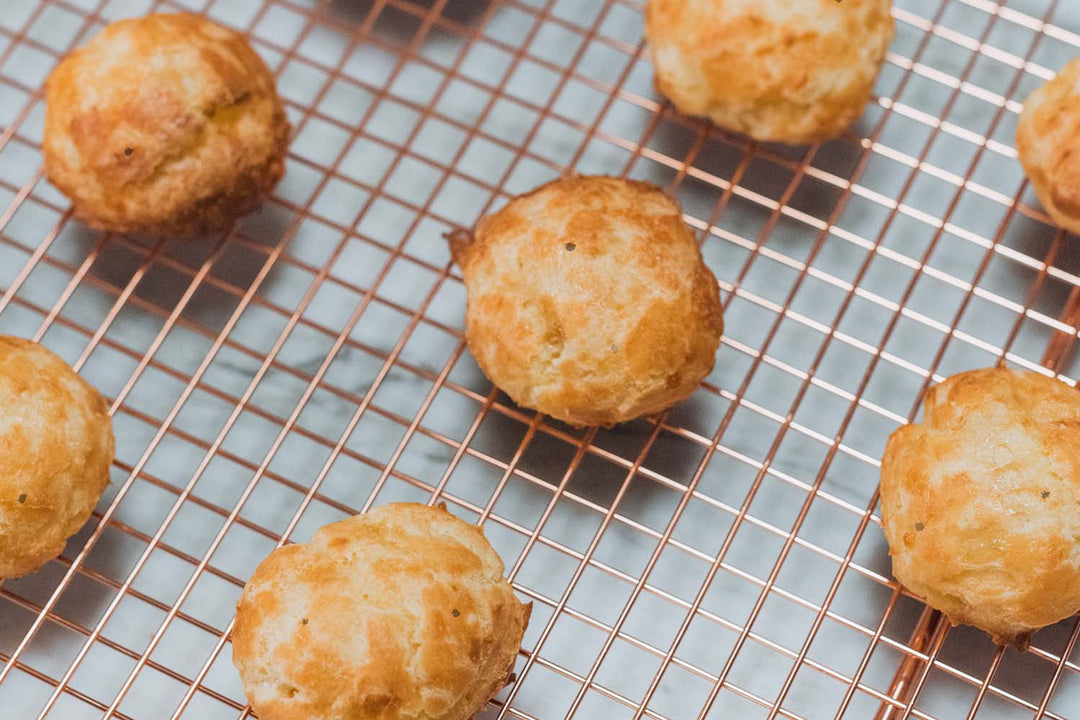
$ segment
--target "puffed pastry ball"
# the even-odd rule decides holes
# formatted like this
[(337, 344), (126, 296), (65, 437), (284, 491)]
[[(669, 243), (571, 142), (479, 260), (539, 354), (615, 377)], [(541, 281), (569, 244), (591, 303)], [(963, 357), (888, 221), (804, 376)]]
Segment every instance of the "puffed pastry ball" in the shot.
[(461, 521), (442, 508), (411, 504), (391, 504), (319, 529), (310, 542), (278, 548), (261, 563), (241, 594), (232, 635), (233, 655), (247, 697), (261, 720), (468, 720), (508, 683), (532, 606), (520, 603), (503, 577), (503, 563), (478, 528)]
[(1080, 233), (1080, 57), (1069, 62), (1056, 77), (1033, 92), (1026, 100), (1018, 123), (1016, 141), (1018, 155), (1042, 205), (1058, 225), (1074, 233)]
[(68, 56), (54, 69), (47, 82), (44, 155), (47, 178), (72, 200), (75, 215), (92, 227), (103, 230), (185, 238), (227, 229), (239, 216), (253, 209), (282, 176), (289, 126), (270, 71), (241, 35), (193, 13), (151, 15), (112, 23), (86, 45)]
[(518, 403), (573, 425), (609, 425), (662, 411), (691, 394), (713, 367), (722, 329), (718, 283), (703, 261), (692, 232), (684, 223), (678, 205), (652, 184), (605, 177), (568, 177), (551, 183), (517, 199), (481, 221), (472, 237), (452, 236), (453, 253), (462, 270), (467, 292), (466, 335), (470, 350), (490, 380)]
[(884, 528), (892, 557), (894, 576), (909, 590), (955, 622), (974, 625), (991, 634), (997, 643), (1024, 646), (1031, 632), (1080, 612), (1080, 391), (1040, 374), (1000, 368), (961, 373), (932, 388), (926, 397), (923, 422), (900, 427), (889, 439), (881, 466), (881, 494)]
[(114, 456), (114, 438), (105, 400), (60, 358), (36, 343), (8, 336), (0, 336), (0, 578), (15, 578), (33, 572), (62, 552), (67, 540), (83, 526), (109, 482), (109, 466)]
[(894, 32), (890, 0), (649, 0), (646, 10), (645, 31), (651, 47), (656, 87), (683, 113), (710, 117), (718, 126), (744, 133), (757, 140), (801, 144), (837, 137), (860, 116), (867, 103)]

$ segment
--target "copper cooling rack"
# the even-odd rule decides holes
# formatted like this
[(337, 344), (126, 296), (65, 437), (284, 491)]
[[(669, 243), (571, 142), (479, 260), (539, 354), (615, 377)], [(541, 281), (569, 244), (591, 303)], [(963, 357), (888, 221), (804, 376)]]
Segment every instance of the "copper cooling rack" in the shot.
[[(320, 525), (389, 500), (445, 501), (454, 513), (482, 524), (534, 614), (512, 686), (486, 712), (493, 718), (1074, 718), (1080, 716), (1080, 626), (1074, 618), (1037, 634), (1026, 653), (996, 648), (978, 631), (948, 627), (893, 583), (876, 508), (877, 461), (887, 434), (913, 415), (928, 384), (956, 371), (1003, 362), (1075, 377), (1080, 300), (1080, 251), (1048, 222), (1024, 182), (1011, 139), (1023, 96), (1080, 50), (1080, 8), (1071, 0), (896, 0), (897, 34), (869, 110), (844, 139), (810, 149), (755, 145), (675, 113), (655, 96), (642, 36), (641, 0), (270, 0), (0, 2), (0, 332), (35, 337), (65, 357), (110, 399), (119, 447), (110, 488), (88, 526), (42, 572), (0, 585), (0, 718), (242, 718), (250, 715), (231, 664), (228, 638), (235, 599), (255, 564), (278, 543), (306, 539)], [(463, 287), (441, 235), (568, 169), (635, 176), (659, 183), (678, 196), (722, 287), (728, 325), (716, 369), (697, 395), (659, 419), (609, 430), (576, 431), (515, 407), (483, 378), (462, 344)], [(41, 178), (42, 81), (58, 57), (118, 17), (185, 6), (244, 30), (277, 74), (295, 130), (286, 178), (266, 205), (227, 236), (181, 245), (97, 234), (72, 221), (67, 202)]]

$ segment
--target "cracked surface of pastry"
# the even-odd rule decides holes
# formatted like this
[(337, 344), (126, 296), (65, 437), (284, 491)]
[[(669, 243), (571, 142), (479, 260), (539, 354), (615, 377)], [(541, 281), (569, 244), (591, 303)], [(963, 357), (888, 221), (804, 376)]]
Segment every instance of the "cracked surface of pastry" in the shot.
[(998, 643), (1024, 645), (1031, 632), (1080, 612), (1080, 390), (1038, 373), (997, 368), (960, 373), (930, 389), (925, 400), (923, 421), (901, 427), (889, 439), (881, 466), (881, 498), (884, 528), (892, 557), (894, 576), (908, 589), (957, 623), (972, 624), (990, 633)]
[(718, 126), (748, 135), (757, 140), (801, 144), (837, 137), (861, 115), (869, 99), (895, 29), (889, 0), (648, 0), (645, 28), (654, 67), (656, 88), (684, 113), (709, 117)]
[(283, 175), (289, 127), (271, 72), (242, 35), (193, 13), (157, 14), (112, 23), (81, 48), (64, 58), (47, 80), (43, 149), (46, 173), (50, 181), (72, 200), (75, 215), (95, 229), (184, 238), (227, 229), (238, 217), (254, 208)]
[(82, 528), (109, 482), (109, 468), (115, 452), (111, 421), (104, 399), (57, 355), (32, 341), (0, 335), (0, 578), (14, 578), (33, 572), (62, 552), (68, 539)]
[(1080, 233), (1080, 127), (1080, 57), (1069, 62), (1055, 77), (1038, 88), (1026, 100), (1017, 126), (1016, 143), (1018, 156), (1043, 207), (1058, 225), (1074, 233)]
[(609, 425), (660, 412), (691, 394), (712, 370), (723, 326), (718, 284), (707, 266), (676, 202), (651, 184), (614, 178), (581, 176), (559, 179), (515, 200), (479, 223), (472, 237), (451, 243), (467, 287), (466, 335), (471, 352), (488, 377), (516, 402), (573, 425)]
[(262, 720), (294, 720), (301, 717), (328, 720), (468, 720), (509, 682), (532, 606), (520, 603), (503, 575), (504, 565), (479, 528), (461, 521), (441, 507), (402, 503), (382, 506), (367, 513), (320, 528), (309, 543), (284, 546), (272, 552), (259, 566), (242, 592), (232, 633), (233, 655), (247, 697)]

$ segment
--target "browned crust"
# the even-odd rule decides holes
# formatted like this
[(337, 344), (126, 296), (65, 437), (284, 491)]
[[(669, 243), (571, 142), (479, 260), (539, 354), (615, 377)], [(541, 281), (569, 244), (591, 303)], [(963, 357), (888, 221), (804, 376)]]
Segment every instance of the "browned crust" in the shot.
[(45, 168), (49, 179), (72, 200), (75, 214), (94, 228), (123, 232), (136, 232), (171, 237), (191, 237), (227, 228), (241, 215), (254, 208), (283, 175), (289, 127), (269, 69), (241, 35), (192, 13), (154, 15), (112, 23), (82, 48), (67, 56), (53, 71), (48, 80), (44, 144)]
[(62, 551), (68, 538), (83, 526), (108, 483), (115, 443), (105, 400), (56, 355), (34, 342), (0, 335), (0, 519), (0, 578), (14, 578), (33, 572)]
[(650, 0), (646, 9), (645, 26), (655, 70), (655, 87), (685, 113), (710, 117), (716, 124), (761, 140), (801, 144), (828, 139), (839, 135), (861, 114), (868, 100), (893, 34), (890, 0), (810, 0), (795, 4), (767, 0), (758, 4), (734, 3), (721, 0), (706, 3), (689, 0)]
[(233, 633), (233, 656), (249, 700), (263, 720), (292, 720), (298, 717), (349, 720), (387, 719), (466, 720), (482, 708), (509, 680), (532, 607), (519, 602), (502, 576), (503, 565), (479, 529), (456, 519), (444, 509), (411, 504), (393, 504), (320, 529), (310, 543), (280, 548), (266, 558), (249, 581), (239, 602)]
[(703, 259), (676, 203), (651, 184), (617, 178), (568, 176), (519, 197), (498, 212), (481, 220), (471, 238), (460, 236), (453, 253), (463, 271), (468, 294), (466, 320), (469, 348), (489, 378), (517, 402), (574, 425), (608, 425), (658, 413), (692, 393), (713, 367), (722, 327), (718, 285)]
[(1033, 92), (1026, 101), (1018, 124), (1016, 140), (1018, 156), (1041, 202), (1056, 223), (1072, 232), (1080, 232), (1080, 145), (1077, 140), (1080, 136), (1080, 59), (1073, 59), (1055, 77)]
[(1002, 644), (1022, 645), (1033, 631), (1080, 611), (1080, 517), (1075, 510), (1080, 502), (1080, 391), (1036, 373), (994, 369), (962, 373), (929, 390), (924, 422), (901, 427), (889, 438), (881, 465), (881, 492), (884, 527), (897, 579), (914, 594), (945, 613), (954, 622), (980, 626)]

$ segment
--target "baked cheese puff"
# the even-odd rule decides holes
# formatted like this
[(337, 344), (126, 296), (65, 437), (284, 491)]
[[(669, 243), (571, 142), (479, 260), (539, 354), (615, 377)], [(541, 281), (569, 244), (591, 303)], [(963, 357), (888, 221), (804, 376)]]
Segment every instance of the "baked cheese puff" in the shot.
[(310, 542), (278, 548), (261, 563), (241, 593), (232, 635), (233, 657), (248, 699), (261, 720), (468, 720), (509, 682), (531, 608), (519, 602), (503, 575), (503, 564), (479, 528), (466, 524), (443, 509), (414, 504), (391, 504), (319, 529)]
[(466, 335), (471, 352), (490, 380), (518, 403), (573, 425), (610, 425), (661, 412), (691, 394), (712, 369), (723, 326), (718, 287), (677, 204), (652, 184), (606, 177), (565, 177), (510, 202), (506, 207), (481, 221), (472, 235), (452, 235), (452, 249), (463, 274), (467, 292)]
[(154, 14), (111, 24), (84, 46), (66, 57), (52, 72), (47, 82), (44, 142), (45, 171), (50, 181), (72, 200), (75, 216), (99, 230), (185, 238), (226, 229), (239, 217), (254, 208), (283, 175), (289, 126), (270, 71), (242, 35), (195, 14)]
[(1053, 79), (1034, 91), (1026, 100), (1018, 123), (1016, 141), (1018, 156), (1035, 190), (1040, 202), (1054, 221), (1060, 226), (1074, 233), (1080, 233), (1080, 58), (1070, 61)]
[(649, 0), (646, 10), (645, 29), (654, 66), (656, 87), (683, 113), (705, 116), (721, 127), (740, 132), (758, 140), (800, 144), (837, 137), (863, 113), (894, 32), (890, 0), (710, 0)]
[(998, 643), (1024, 646), (1031, 632), (1080, 612), (1080, 391), (1042, 374), (998, 368), (961, 373), (932, 388), (926, 397), (923, 421), (899, 428), (889, 439), (881, 465), (881, 498), (884, 526), (892, 557), (893, 574), (906, 588), (957, 623), (974, 625), (990, 633)]
[(105, 400), (60, 358), (37, 343), (8, 336), (0, 336), (0, 578), (14, 578), (33, 572), (62, 552), (68, 539), (84, 525), (109, 482), (109, 468), (114, 456), (114, 438)]

